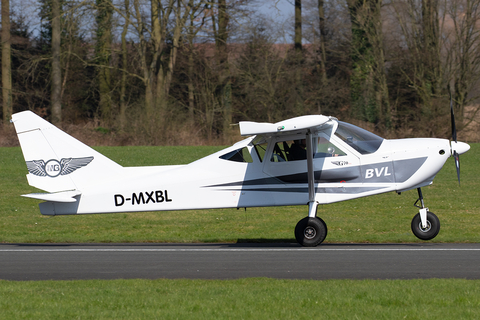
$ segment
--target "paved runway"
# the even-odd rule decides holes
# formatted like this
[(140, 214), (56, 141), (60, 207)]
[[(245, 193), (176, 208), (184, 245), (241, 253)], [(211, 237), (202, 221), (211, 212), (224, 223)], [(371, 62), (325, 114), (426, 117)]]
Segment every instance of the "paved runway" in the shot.
[(266, 277), (288, 279), (405, 279), (428, 278), (455, 278), (480, 279), (480, 244), (325, 244), (315, 248), (304, 248), (294, 244), (280, 244), (106, 244), (0, 244), (0, 279), (11, 280), (45, 280), (142, 278), (147, 279), (167, 278), (172, 279), (184, 278), (197, 279), (232, 279), (248, 277)]

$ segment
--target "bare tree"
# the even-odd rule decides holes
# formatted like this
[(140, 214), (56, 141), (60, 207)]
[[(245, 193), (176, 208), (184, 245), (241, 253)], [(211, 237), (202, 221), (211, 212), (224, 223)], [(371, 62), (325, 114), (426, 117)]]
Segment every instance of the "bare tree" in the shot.
[[(229, 35), (228, 28), (229, 26), (230, 14), (227, 10), (227, 5), (226, 0), (218, 0), (217, 9), (218, 25), (213, 21), (214, 32), (217, 60), (219, 68), (219, 83), (221, 87), (220, 94), (221, 96), (220, 101), (223, 111), (223, 136), (225, 143), (229, 143), (232, 119), (232, 89), (230, 75), (230, 69), (228, 59), (227, 43)], [(212, 15), (213, 20), (216, 15)]]
[[(446, 83), (444, 59), (442, 57), (442, 31), (445, 20), (445, 14), (440, 15), (439, 0), (423, 0), (419, 2), (411, 0), (392, 2), (398, 25), (401, 30), (401, 41), (405, 50), (402, 59), (406, 61), (403, 73), (408, 83), (414, 90), (417, 96), (417, 118), (423, 118), (426, 122), (448, 114), (444, 97), (446, 93)], [(430, 135), (436, 136), (439, 126), (431, 125), (429, 131)]]
[(294, 39), (294, 45), (297, 55), (301, 55), (302, 47), (302, 1), (300, 0), (295, 0), (294, 4), (295, 10), (295, 15), (294, 30), (295, 34)]
[(119, 116), (120, 122), (120, 126), (122, 130), (125, 128), (126, 118), (126, 111), (127, 107), (126, 100), (127, 76), (128, 57), (127, 48), (127, 38), (128, 28), (130, 20), (130, 9), (129, 11), (130, 4), (129, 0), (124, 0), (125, 17), (121, 35), (121, 47), (122, 63), (122, 67), (123, 71), (121, 76), (120, 95), (120, 112)]
[(287, 56), (286, 52), (288, 49), (287, 45), (277, 44), (270, 38), (270, 34), (266, 28), (264, 17), (259, 17), (251, 26), (249, 32), (250, 34), (243, 51), (239, 58), (235, 63), (236, 69), (237, 96), (238, 112), (242, 114), (242, 118), (251, 120), (275, 122), (293, 114), (296, 115), (295, 110), (290, 110), (290, 96), (295, 97), (295, 78), (296, 70), (288, 68)]
[(111, 0), (96, 0), (96, 31), (95, 61), (98, 66), (97, 69), (97, 73), (99, 96), (99, 107), (101, 116), (104, 121), (110, 122), (112, 119), (111, 77), (110, 68), (110, 64), (112, 52), (112, 22), (113, 6)]
[(56, 126), (62, 122), (62, 103), (61, 96), (62, 88), (61, 65), (60, 57), (61, 51), (61, 25), (60, 21), (61, 15), (61, 9), (60, 0), (52, 0), (52, 75), (51, 73), (52, 81), (52, 121)]
[(12, 111), (12, 84), (11, 61), (11, 45), (10, 22), (10, 15), (9, 0), (2, 0), (2, 8), (1, 6), (2, 14), (2, 31), (1, 35), (2, 39), (2, 85), (3, 107), (3, 120), (6, 124), (11, 119)]
[(455, 109), (455, 113), (461, 125), (463, 119), (466, 105), (479, 98), (478, 90), (475, 90), (478, 85), (480, 78), (480, 0), (463, 0), (461, 1), (453, 1), (448, 4), (446, 12), (448, 15), (447, 20), (452, 23), (446, 23), (446, 36), (442, 37), (447, 40), (445, 46), (447, 50), (445, 69), (446, 76), (449, 80), (449, 84), (453, 83), (454, 95), (453, 97)]
[(416, 117), (422, 119), (422, 123), (432, 123), (426, 127), (428, 134), (434, 136), (447, 136), (449, 131), (445, 126), (433, 124), (444, 118), (449, 112), (448, 93), (452, 90), (456, 116), (460, 127), (463, 121), (464, 109), (468, 102), (479, 98), (474, 93), (480, 79), (480, 14), (479, 10), (480, 2), (476, 0), (456, 0), (448, 2), (442, 2), (431, 0), (424, 0), (420, 2), (396, 0), (392, 3), (398, 25), (401, 31), (402, 46), (406, 48), (404, 57), (405, 65), (402, 71), (407, 82), (414, 90), (418, 98)]
[(350, 85), (352, 104), (355, 114), (365, 120), (374, 123), (383, 130), (391, 126), (391, 115), (389, 101), (388, 89), (385, 72), (385, 60), (381, 13), (382, 0), (347, 0), (348, 8), (350, 15), (352, 30), (351, 59), (352, 57), (352, 72)]
[(295, 66), (296, 74), (295, 72), (296, 84), (296, 107), (298, 114), (304, 114), (303, 95), (303, 75), (302, 71), (303, 65), (303, 48), (302, 43), (303, 39), (302, 32), (302, 0), (295, 0), (294, 4), (295, 8), (295, 14), (294, 29), (295, 33), (294, 38), (295, 60)]
[[(188, 52), (187, 80), (188, 98), (188, 119), (192, 125), (195, 121), (195, 89), (194, 80), (195, 54), (199, 54), (195, 48), (194, 41), (196, 36), (202, 29), (205, 23), (206, 17), (205, 10), (206, 6), (202, 7), (197, 7), (198, 11), (192, 10), (196, 8), (193, 8), (190, 12), (189, 21), (189, 25), (187, 29), (187, 34), (186, 36), (188, 44), (187, 50)], [(201, 21), (197, 24), (195, 23), (198, 18)]]
[(320, 45), (320, 51), (321, 55), (320, 60), (321, 70), (321, 74), (323, 83), (326, 83), (327, 79), (326, 66), (327, 61), (326, 46), (326, 40), (327, 34), (325, 22), (325, 17), (324, 0), (318, 0), (318, 11), (319, 23)]
[(141, 4), (139, 0), (134, 0), (134, 20), (132, 24), (135, 28), (140, 42), (138, 51), (141, 63), (142, 74), (141, 77), (145, 87), (145, 114), (150, 121), (156, 121), (162, 127), (165, 123), (165, 119), (167, 115), (168, 96), (175, 66), (181, 36), (190, 12), (194, 8), (198, 8), (201, 2), (196, 2), (193, 0), (184, 1), (178, 0), (169, 0), (164, 3), (158, 0), (150, 0), (150, 19), (149, 21), (143, 13)]

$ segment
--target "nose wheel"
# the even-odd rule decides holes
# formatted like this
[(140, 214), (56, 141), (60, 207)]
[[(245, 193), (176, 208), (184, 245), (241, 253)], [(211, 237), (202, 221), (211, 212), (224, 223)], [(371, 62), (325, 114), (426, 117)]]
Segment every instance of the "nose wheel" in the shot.
[(422, 240), (430, 240), (436, 237), (440, 230), (440, 222), (438, 218), (434, 213), (427, 211), (426, 226), (424, 227), (421, 222), (420, 213), (417, 213), (412, 220), (411, 225), (411, 229), (416, 237)]
[[(422, 193), (420, 188), (417, 188), (419, 197), (414, 205), (420, 209), (418, 213), (413, 217), (411, 224), (411, 229), (414, 235), (418, 238), (422, 240), (430, 240), (436, 237), (440, 230), (440, 222), (437, 216), (426, 208), (424, 204), (423, 197)], [(420, 201), (421, 206), (416, 205)]]

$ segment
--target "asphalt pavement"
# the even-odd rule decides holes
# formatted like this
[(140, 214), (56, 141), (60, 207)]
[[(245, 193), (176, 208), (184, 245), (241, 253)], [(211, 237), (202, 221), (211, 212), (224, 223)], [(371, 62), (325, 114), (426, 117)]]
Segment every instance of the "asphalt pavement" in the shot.
[(0, 279), (9, 280), (62, 280), (85, 279), (130, 279), (134, 278), (153, 279), (163, 278), (174, 279), (233, 279), (249, 277), (265, 277), (283, 279), (386, 279), (453, 278), (480, 279), (480, 244), (324, 244), (315, 248), (304, 248), (292, 243), (270, 244), (243, 244), (27, 244), (0, 244)]

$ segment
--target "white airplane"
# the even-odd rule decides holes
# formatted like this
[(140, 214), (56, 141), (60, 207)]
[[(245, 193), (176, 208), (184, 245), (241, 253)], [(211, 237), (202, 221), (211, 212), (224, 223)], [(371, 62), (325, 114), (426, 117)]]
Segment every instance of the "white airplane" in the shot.
[(48, 192), (27, 194), (22, 196), (46, 201), (38, 204), (43, 215), (61, 215), (199, 209), (308, 205), (308, 216), (298, 222), (295, 228), (295, 238), (302, 246), (315, 246), (323, 242), (327, 234), (326, 223), (316, 215), (317, 205), (331, 203), (393, 191), (398, 193), (417, 188), (419, 197), (415, 204), (419, 209), (411, 224), (412, 231), (419, 239), (430, 240), (440, 231), (440, 221), (424, 204), (421, 187), (429, 185), (451, 155), (455, 156), (459, 178), (458, 155), (470, 150), (468, 144), (456, 141), (456, 133), (453, 127), (454, 140), (427, 138), (388, 140), (353, 125), (322, 115), (301, 116), (276, 123), (239, 122), (241, 135), (249, 137), (223, 150), (186, 165), (138, 167), (123, 167), (70, 136), (30, 111), (15, 113), (12, 118), (28, 169), (27, 180), (30, 185)]

